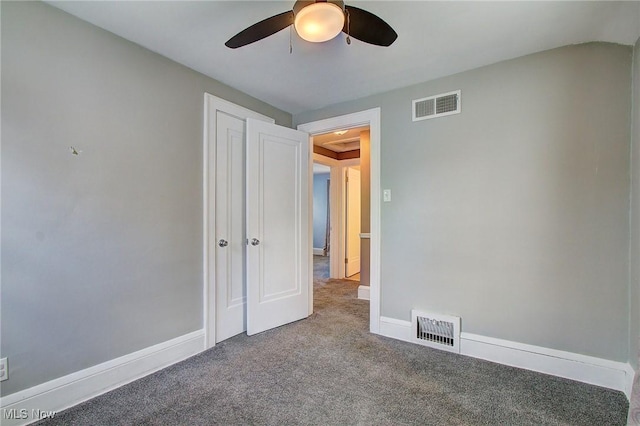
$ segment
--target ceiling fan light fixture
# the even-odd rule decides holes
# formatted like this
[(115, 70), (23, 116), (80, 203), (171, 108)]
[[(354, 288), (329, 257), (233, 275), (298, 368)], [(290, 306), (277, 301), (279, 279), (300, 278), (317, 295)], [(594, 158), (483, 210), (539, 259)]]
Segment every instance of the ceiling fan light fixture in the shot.
[(343, 29), (345, 17), (342, 9), (334, 3), (326, 2), (318, 2), (305, 7), (296, 14), (294, 22), (294, 26), (299, 36), (305, 40), (311, 42), (324, 42), (335, 38)]

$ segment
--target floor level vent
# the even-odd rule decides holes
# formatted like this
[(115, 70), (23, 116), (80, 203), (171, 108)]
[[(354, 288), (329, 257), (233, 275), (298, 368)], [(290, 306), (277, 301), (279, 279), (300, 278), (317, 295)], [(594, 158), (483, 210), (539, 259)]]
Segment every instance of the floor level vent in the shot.
[(412, 310), (412, 338), (414, 342), (423, 345), (456, 353), (460, 353), (460, 317), (451, 316), (424, 312)]

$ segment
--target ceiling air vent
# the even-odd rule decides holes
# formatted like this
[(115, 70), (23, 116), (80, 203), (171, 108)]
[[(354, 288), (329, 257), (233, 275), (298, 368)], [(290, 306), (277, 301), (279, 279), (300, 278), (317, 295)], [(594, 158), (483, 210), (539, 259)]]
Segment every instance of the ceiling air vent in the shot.
[(459, 90), (420, 99), (413, 100), (413, 115), (412, 120), (416, 121), (434, 118), (460, 113), (461, 109), (461, 91)]
[(412, 338), (413, 342), (426, 346), (456, 353), (460, 353), (460, 317), (429, 313), (412, 310), (411, 314), (412, 320)]

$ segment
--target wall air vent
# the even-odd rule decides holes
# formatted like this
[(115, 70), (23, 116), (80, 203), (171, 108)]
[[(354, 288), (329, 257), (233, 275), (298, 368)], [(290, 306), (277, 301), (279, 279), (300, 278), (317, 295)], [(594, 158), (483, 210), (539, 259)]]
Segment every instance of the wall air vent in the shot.
[(427, 346), (456, 353), (460, 353), (460, 317), (449, 316), (412, 310), (411, 314), (412, 322), (412, 342)]
[(416, 121), (456, 114), (461, 112), (461, 91), (459, 90), (425, 98), (413, 100), (412, 120)]

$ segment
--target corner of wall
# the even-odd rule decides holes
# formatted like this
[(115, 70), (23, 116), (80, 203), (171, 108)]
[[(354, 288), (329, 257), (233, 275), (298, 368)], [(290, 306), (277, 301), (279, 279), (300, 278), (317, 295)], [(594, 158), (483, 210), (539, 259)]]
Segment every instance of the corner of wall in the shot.
[(639, 366), (638, 359), (640, 352), (640, 262), (636, 261), (640, 258), (640, 37), (634, 45), (632, 66), (631, 129), (630, 152), (630, 196), (629, 228), (630, 232), (629, 243), (629, 364), (637, 371)]

